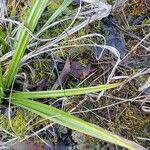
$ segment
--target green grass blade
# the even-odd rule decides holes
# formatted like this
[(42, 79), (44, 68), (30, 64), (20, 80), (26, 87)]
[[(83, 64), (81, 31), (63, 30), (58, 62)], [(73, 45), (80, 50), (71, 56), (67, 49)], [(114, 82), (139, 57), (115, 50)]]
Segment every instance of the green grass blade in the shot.
[(12, 103), (19, 106), (24, 108), (37, 114), (43, 117), (51, 120), (54, 121), (54, 122), (67, 127), (71, 129), (76, 130), (83, 133), (94, 137), (108, 142), (116, 144), (129, 149), (132, 150), (146, 150), (146, 149), (135, 143), (127, 140), (112, 133), (102, 128), (96, 126), (92, 124), (82, 120), (70, 114), (56, 108), (43, 104), (42, 103), (26, 99), (12, 99)]
[[(30, 37), (28, 32), (24, 28), (20, 27), (20, 29), (18, 31), (17, 38), (18, 40), (17, 45), (15, 42), (14, 47), (15, 51), (14, 52), (13, 57), (10, 63), (8, 68), (8, 72), (5, 80), (5, 84), (6, 88), (10, 87), (11, 83), (18, 71), (21, 59), (22, 58), (28, 43)], [(28, 17), (25, 22), (25, 26), (27, 26), (31, 31), (35, 31), (34, 30), (39, 19), (42, 13), (47, 5), (49, 1), (50, 0), (36, 0), (35, 3), (31, 9), (31, 11)]]
[(1, 101), (3, 94), (3, 77), (2, 70), (1, 61), (0, 64), (0, 105), (2, 101)]
[(0, 87), (3, 88), (3, 79), (2, 70), (1, 61), (0, 63)]
[(62, 13), (73, 1), (74, 0), (64, 0), (63, 2), (59, 7), (48, 20), (44, 25), (42, 28), (42, 29), (46, 27), (55, 19), (56, 19), (56, 17)]
[(43, 91), (27, 92), (17, 92), (12, 94), (12, 97), (16, 98), (17, 97), (37, 99), (38, 98), (48, 98), (61, 97), (72, 96), (84, 94), (95, 92), (99, 92), (100, 91), (109, 89), (117, 87), (117, 86), (121, 84), (115, 83), (117, 84), (112, 84), (102, 85), (90, 87), (79, 88), (69, 89), (59, 90)]
[[(1, 48), (2, 50), (1, 50), (2, 51), (2, 54), (6, 53), (7, 45), (4, 39), (3, 39), (3, 37), (1, 37), (1, 35), (0, 35), (0, 42), (2, 46), (2, 48)], [(1, 33), (0, 33), (1, 34)]]
[(1, 48), (1, 52), (3, 55), (6, 51), (7, 47), (6, 39), (5, 41), (6, 35), (4, 31), (3, 30), (1, 25), (0, 27), (0, 43), (2, 47)]

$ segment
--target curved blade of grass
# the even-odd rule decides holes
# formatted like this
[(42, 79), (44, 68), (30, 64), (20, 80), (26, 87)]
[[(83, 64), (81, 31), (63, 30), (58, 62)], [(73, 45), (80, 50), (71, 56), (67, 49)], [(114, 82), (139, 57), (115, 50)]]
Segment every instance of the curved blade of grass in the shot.
[[(17, 38), (19, 40), (18, 42), (14, 44), (14, 49), (15, 49), (12, 60), (11, 61), (8, 68), (8, 72), (5, 81), (5, 87), (8, 88), (11, 84), (14, 77), (17, 73), (18, 69), (19, 69), (20, 61), (24, 53), (28, 43), (29, 39), (29, 34), (26, 30), (26, 29), (20, 27), (18, 31)], [(49, 1), (50, 0), (36, 0), (27, 19), (26, 18), (25, 26), (27, 26), (31, 31), (35, 31), (34, 30), (39, 19), (42, 13), (47, 5)], [(19, 34), (19, 39), (18, 37)]]
[[(49, 25), (55, 18), (56, 20), (56, 17), (62, 13), (66, 8), (67, 7), (74, 1), (72, 0), (64, 0), (63, 2), (59, 7), (48, 20), (44, 25), (42, 28), (43, 29)], [(42, 30), (42, 32), (43, 32), (43, 31)]]
[(59, 7), (48, 20), (43, 26), (39, 32), (38, 32), (37, 36), (41, 35), (47, 28), (46, 27), (54, 20), (69, 6), (73, 1), (74, 0), (64, 0), (63, 2)]
[(12, 94), (12, 97), (15, 98), (21, 97), (22, 98), (30, 98), (34, 99), (41, 98), (46, 98), (63, 97), (72, 96), (84, 94), (95, 92), (96, 92), (109, 89), (114, 88), (120, 85), (119, 83), (115, 83), (117, 84), (112, 84), (102, 85), (90, 87), (78, 88), (70, 89), (56, 90), (46, 91), (42, 91), (26, 92), (17, 92)]
[(16, 105), (24, 108), (39, 115), (43, 117), (51, 120), (54, 121), (54, 122), (67, 127), (71, 129), (76, 130), (83, 133), (94, 137), (108, 142), (116, 144), (129, 149), (132, 150), (146, 150), (146, 149), (139, 145), (133, 142), (127, 140), (112, 133), (102, 128), (96, 126), (92, 124), (82, 120), (81, 119), (63, 111), (58, 109), (57, 108), (46, 105), (39, 102), (34, 101), (27, 99), (12, 99), (12, 103)]

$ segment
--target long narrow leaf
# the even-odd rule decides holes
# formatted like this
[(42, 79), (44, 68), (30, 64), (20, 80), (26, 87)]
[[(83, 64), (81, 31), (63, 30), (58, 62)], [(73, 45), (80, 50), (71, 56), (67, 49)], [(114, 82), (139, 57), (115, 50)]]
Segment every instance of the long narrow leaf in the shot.
[[(26, 29), (20, 27), (19, 31), (18, 29), (17, 39), (19, 40), (17, 44), (15, 42), (14, 49), (15, 49), (12, 60), (9, 65), (8, 70), (8, 71), (5, 82), (5, 87), (8, 88), (11, 84), (14, 77), (17, 73), (19, 68), (20, 62), (21, 59), (24, 53), (29, 40), (29, 34), (26, 30)], [(48, 0), (36, 0), (26, 21), (25, 24), (31, 31), (34, 31), (35, 28), (39, 18), (47, 5), (47, 3), (50, 1)], [(18, 37), (19, 34), (19, 39)]]
[(24, 108), (37, 114), (43, 117), (51, 120), (54, 121), (54, 122), (67, 127), (71, 129), (76, 130), (83, 133), (97, 138), (108, 142), (116, 144), (129, 149), (132, 150), (146, 150), (145, 148), (133, 142), (127, 140), (112, 133), (102, 128), (96, 126), (92, 124), (82, 120), (70, 114), (53, 107), (47, 105), (34, 101), (26, 99), (13, 99), (12, 102), (14, 104)]
[(64, 0), (63, 2), (59, 7), (48, 20), (44, 25), (42, 28), (42, 29), (46, 27), (55, 19), (56, 19), (56, 17), (62, 13), (66, 8), (67, 7), (74, 1), (72, 0)]
[[(3, 37), (0, 36), (0, 42), (2, 46), (2, 53), (5, 53), (7, 48), (7, 46), (6, 42), (3, 38)], [(1, 34), (1, 33), (0, 32), (0, 34)]]
[(0, 87), (3, 88), (3, 79), (2, 70), (1, 61), (0, 63)]
[(1, 61), (0, 63), (0, 103), (1, 105), (1, 101), (3, 93), (3, 79), (2, 70)]
[(17, 98), (17, 97), (28, 98), (36, 99), (39, 98), (48, 98), (61, 97), (72, 96), (84, 94), (95, 92), (96, 92), (109, 89), (116, 87), (121, 84), (116, 83), (116, 84), (101, 85), (97, 86), (89, 87), (79, 88), (69, 89), (59, 90), (43, 91), (27, 92), (17, 92), (12, 94), (12, 97)]

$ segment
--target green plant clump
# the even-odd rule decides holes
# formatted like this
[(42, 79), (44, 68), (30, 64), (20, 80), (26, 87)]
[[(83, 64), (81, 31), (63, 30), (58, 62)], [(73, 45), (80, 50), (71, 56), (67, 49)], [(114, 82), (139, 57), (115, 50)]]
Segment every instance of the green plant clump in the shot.
[[(1, 104), (5, 103), (9, 101), (14, 105), (19, 106), (45, 118), (49, 119), (54, 122), (72, 129), (97, 138), (102, 140), (116, 144), (132, 150), (141, 150), (145, 148), (133, 142), (127, 140), (110, 132), (105, 130), (102, 128), (90, 123), (83, 120), (68, 113), (51, 106), (49, 106), (40, 102), (35, 101), (35, 99), (44, 98), (51, 98), (71, 96), (80, 95), (89, 93), (94, 92), (98, 92), (102, 90), (105, 90), (117, 87), (119, 84), (117, 83), (113, 84), (101, 85), (90, 87), (79, 88), (71, 89), (58, 90), (48, 91), (31, 91), (33, 92), (12, 91), (11, 89), (14, 79), (20, 68), (21, 60), (23, 57), (27, 48), (28, 42), (32, 39), (27, 29), (20, 25), (16, 37), (16, 41), (13, 48), (14, 50), (12, 58), (4, 75), (4, 69), (0, 63), (0, 96)], [(29, 14), (24, 22), (24, 26), (26, 26), (33, 33), (40, 17), (47, 6), (50, 0), (35, 0), (37, 1), (32, 1), (32, 5)], [(66, 9), (66, 7), (74, 0), (64, 0), (60, 6), (53, 14), (45, 24), (42, 29), (43, 29), (49, 25), (62, 11)], [(17, 132), (21, 134), (20, 127)], [(19, 123), (14, 120), (14, 123)], [(8, 91), (11, 91), (9, 94)]]

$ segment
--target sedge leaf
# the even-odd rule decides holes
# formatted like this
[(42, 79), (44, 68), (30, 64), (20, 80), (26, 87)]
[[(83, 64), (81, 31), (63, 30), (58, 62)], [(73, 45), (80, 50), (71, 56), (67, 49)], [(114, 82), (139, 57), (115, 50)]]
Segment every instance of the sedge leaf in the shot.
[(17, 98), (17, 97), (28, 98), (36, 99), (39, 98), (47, 98), (62, 97), (73, 96), (77, 95), (86, 94), (94, 92), (98, 92), (104, 90), (110, 89), (118, 86), (119, 85), (121, 84), (117, 83), (115, 84), (99, 85), (98, 86), (88, 87), (79, 88), (69, 89), (57, 90), (45, 91), (41, 91), (25, 92), (16, 92), (12, 94), (12, 97)]
[(61, 125), (65, 126), (69, 128), (83, 133), (94, 137), (108, 142), (122, 146), (131, 150), (146, 150), (145, 148), (135, 143), (118, 136), (102, 128), (87, 122), (81, 119), (63, 111), (58, 109), (57, 108), (46, 105), (39, 102), (34, 101), (27, 99), (12, 99), (12, 103), (19, 106), (24, 108), (41, 116)]
[[(14, 52), (13, 57), (10, 63), (8, 68), (8, 72), (5, 81), (5, 87), (8, 88), (9, 88), (14, 78), (17, 73), (19, 68), (20, 62), (23, 56), (28, 43), (30, 37), (28, 32), (27, 32), (25, 28), (20, 27), (18, 31), (17, 38), (18, 42), (16, 43), (15, 41), (14, 47), (15, 51)], [(25, 22), (25, 26), (29, 28), (33, 32), (39, 19), (42, 13), (47, 5), (49, 1), (50, 0), (36, 0), (26, 21)]]

